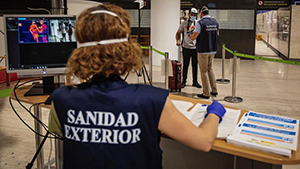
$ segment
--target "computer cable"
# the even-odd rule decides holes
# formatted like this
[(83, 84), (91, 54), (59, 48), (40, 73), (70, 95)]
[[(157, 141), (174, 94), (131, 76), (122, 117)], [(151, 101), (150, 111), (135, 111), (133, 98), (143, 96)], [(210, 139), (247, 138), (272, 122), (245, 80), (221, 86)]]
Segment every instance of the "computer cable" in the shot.
[[(10, 96), (9, 99), (9, 101), (12, 109), (13, 109), (14, 112), (23, 124), (28, 127), (31, 131), (38, 135), (38, 136), (45, 137), (45, 136), (41, 134), (36, 132), (32, 127), (29, 127), (31, 126), (27, 124), (17, 112), (14, 107), (11, 100), (12, 100)], [(48, 137), (51, 138), (57, 138), (61, 140), (62, 140), (62, 137), (58, 135), (56, 135), (52, 133), (49, 133), (54, 137)], [(48, 129), (46, 129), (47, 126), (43, 123), (42, 122), (40, 123), (44, 128), (48, 133)], [(39, 121), (33, 114), (32, 116), (38, 121)]]
[(28, 127), (31, 131), (38, 135), (42, 137), (43, 137), (45, 136), (38, 133), (27, 124), (20, 116), (17, 112), (12, 104), (11, 99), (11, 97), (9, 97), (9, 102), (11, 106), (11, 108), (12, 108), (14, 112), (22, 123)]
[[(15, 88), (16, 89), (30, 82), (32, 82), (36, 81), (41, 80), (39, 77), (38, 79), (34, 79), (30, 80), (24, 82), (19, 85), (18, 84), (21, 80), (20, 78), (19, 80), (16, 84), (14, 90), (14, 94), (16, 99), (21, 106), (28, 112), (29, 112), (29, 114), (41, 124), (46, 131), (47, 131), (49, 130), (45, 128), (48, 128), (48, 126), (39, 120), (35, 115), (31, 113), (31, 108), (34, 106), (41, 104), (45, 104), (45, 102), (42, 102), (34, 104), (29, 108), (29, 110), (20, 102), (15, 92)], [(54, 136), (49, 138), (57, 138), (61, 140), (62, 140), (62, 137), (58, 135), (56, 135), (50, 132), (50, 135)]]
[(26, 108), (19, 100), (19, 99), (16, 94), (16, 89), (27, 83), (32, 82), (30, 81), (35, 81), (33, 80), (26, 82), (25, 82), (20, 85), (18, 85), (21, 79), (21, 77), (16, 84), (13, 90), (14, 94), (16, 100), (21, 106), (22, 107), (36, 120), (43, 126), (46, 131), (47, 129), (45, 128), (48, 128), (45, 124), (38, 119), (35, 115), (31, 113), (31, 111)]
[(51, 15), (51, 13), (48, 9), (44, 8), (35, 8), (27, 7), (27, 9), (34, 11), (45, 11), (49, 14)]
[[(19, 100), (16, 94), (16, 92), (15, 90), (21, 86), (27, 83), (39, 80), (41, 79), (36, 79), (27, 81), (19, 85), (19, 84), (21, 80), (20, 78), (19, 80), (16, 84), (13, 91), (17, 102), (36, 120), (42, 125), (44, 129), (48, 132), (48, 126), (38, 119), (35, 115), (31, 113), (31, 111), (26, 108)], [(12, 100), (10, 96), (9, 98), (9, 101), (12, 108), (14, 112), (24, 125), (25, 125), (33, 132), (38, 135), (42, 137), (46, 137), (45, 136), (41, 134), (36, 132), (33, 128), (28, 125), (17, 112), (14, 107), (11, 100)], [(58, 135), (56, 135), (50, 132), (50, 134), (54, 137), (48, 137), (51, 138), (57, 138), (62, 140), (62, 137)], [(44, 103), (43, 102), (39, 103), (34, 104), (36, 105)], [(32, 104), (31, 108), (33, 106)]]
[[(41, 121), (29, 110), (20, 102), (16, 94), (15, 89), (16, 89), (30, 82), (35, 82), (33, 81), (42, 80), (40, 79), (35, 79), (23, 82), (22, 84), (18, 85), (18, 84), (21, 80), (20, 78), (19, 80), (16, 84), (14, 90), (14, 94), (17, 101), (31, 116), (41, 124), (46, 131), (48, 131), (48, 126)], [(52, 138), (57, 138), (62, 140), (62, 137), (58, 135), (56, 135), (50, 132), (50, 134), (54, 137), (49, 137)], [(41, 102), (39, 103), (34, 104), (37, 105), (44, 103), (45, 102)]]
[(32, 108), (32, 107), (37, 106), (44, 103), (45, 102), (40, 102), (38, 103), (32, 104), (29, 108), (30, 113)]
[[(19, 121), (20, 119), (22, 123), (26, 126), (33, 132), (38, 135), (42, 137), (45, 137), (39, 133), (38, 133), (27, 124), (21, 117), (17, 112), (14, 107), (12, 103), (12, 99), (13, 98), (9, 97), (9, 102), (12, 109), (19, 119)], [(18, 84), (20, 80), (21, 79), (19, 79)]]
[[(47, 138), (50, 138), (50, 150), (48, 162), (48, 169), (50, 168), (50, 160), (52, 152), (52, 143), (51, 139), (54, 138), (63, 139), (59, 137), (58, 137), (47, 130), (48, 126), (46, 125), (35, 116), (31, 113), (31, 108), (34, 106), (45, 103), (43, 102), (37, 103), (30, 106), (29, 110), (20, 102), (16, 94), (16, 92), (15, 90), (25, 84), (37, 80), (33, 80), (27, 81), (19, 85), (21, 78), (19, 80), (14, 87), (13, 91), (14, 93), (14, 95), (17, 101), (26, 111), (30, 113), (30, 115), (42, 125), (46, 131), (46, 132), (45, 136), (39, 133), (38, 133), (27, 124), (21, 117), (17, 112), (14, 107), (11, 100), (13, 99), (10, 97), (9, 96), (9, 101), (12, 108), (15, 113), (20, 120), (32, 131), (36, 134), (42, 137), (44, 137), (35, 154), (30, 163), (27, 164), (26, 169), (31, 169), (34, 163), (34, 162), (42, 148)], [(50, 134), (54, 136), (54, 137), (47, 136)]]

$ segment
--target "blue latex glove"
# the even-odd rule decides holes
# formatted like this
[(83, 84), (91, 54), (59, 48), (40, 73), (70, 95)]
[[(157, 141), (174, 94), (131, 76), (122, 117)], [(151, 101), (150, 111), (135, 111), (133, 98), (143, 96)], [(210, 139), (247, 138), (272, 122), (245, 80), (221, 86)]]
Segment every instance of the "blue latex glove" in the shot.
[(225, 113), (226, 113), (226, 109), (223, 107), (224, 106), (217, 101), (215, 99), (212, 104), (207, 107), (207, 114), (205, 115), (205, 119), (209, 113), (212, 113), (218, 116), (220, 119), (219, 123), (223, 122), (222, 121), (222, 118)]

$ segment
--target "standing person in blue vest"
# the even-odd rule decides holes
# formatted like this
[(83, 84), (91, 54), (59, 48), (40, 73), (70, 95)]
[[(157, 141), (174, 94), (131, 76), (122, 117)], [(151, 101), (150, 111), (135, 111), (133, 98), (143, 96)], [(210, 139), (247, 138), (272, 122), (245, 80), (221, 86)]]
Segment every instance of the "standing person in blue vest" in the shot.
[(131, 32), (130, 21), (130, 15), (120, 7), (110, 4), (101, 4), (101, 5), (84, 10), (77, 19), (75, 27), (75, 36), (78, 42), (78, 48), (73, 51), (68, 61), (66, 74), (68, 78), (76, 76), (87, 81), (78, 85), (74, 84), (55, 90), (51, 96), (52, 102), (49, 119), (49, 131), (61, 135), (63, 139), (63, 169), (162, 169), (162, 152), (159, 145), (161, 132), (176, 140), (200, 151), (209, 151), (217, 135), (218, 125), (226, 111), (220, 103), (215, 101), (207, 107), (207, 113), (202, 123), (197, 127), (176, 109), (169, 97), (168, 90), (141, 84), (129, 84), (120, 77), (132, 71), (140, 70), (143, 65), (141, 58), (142, 51), (138, 43), (127, 39)]
[(203, 87), (198, 83), (197, 77), (198, 67), (198, 65), (196, 47), (194, 43), (188, 36), (195, 28), (198, 12), (196, 8), (191, 8), (189, 14), (189, 19), (186, 20), (181, 23), (175, 36), (176, 41), (176, 45), (178, 46), (182, 45), (180, 40), (181, 34), (183, 34), (182, 47), (183, 59), (182, 84), (182, 88), (186, 87), (188, 69), (190, 62), (191, 57), (192, 59), (192, 69), (193, 81), (192, 86), (199, 88)]
[[(196, 38), (196, 48), (198, 55), (198, 59), (200, 70), (203, 89), (203, 93), (201, 94), (197, 94), (197, 96), (201, 98), (208, 99), (210, 98), (210, 95), (215, 96), (219, 95), (218, 94), (218, 93), (215, 76), (213, 70), (213, 63), (215, 55), (218, 49), (219, 33), (219, 25), (217, 21), (213, 18), (210, 17), (208, 8), (204, 5), (201, 9), (200, 14), (201, 19), (197, 22), (196, 27), (194, 31), (190, 36), (191, 40), (195, 40)], [(211, 88), (211, 93), (209, 87), (209, 83)]]

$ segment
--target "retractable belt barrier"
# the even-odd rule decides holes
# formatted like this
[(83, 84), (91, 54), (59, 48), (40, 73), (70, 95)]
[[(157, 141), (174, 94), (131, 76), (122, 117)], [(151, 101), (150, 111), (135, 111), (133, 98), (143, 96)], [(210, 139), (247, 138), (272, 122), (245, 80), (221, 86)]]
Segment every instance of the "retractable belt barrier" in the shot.
[(140, 46), (141, 49), (149, 49), (149, 47), (147, 46)]
[[(267, 58), (259, 56), (255, 56), (246, 54), (239, 53), (230, 49), (224, 46), (226, 45), (224, 43), (222, 46), (223, 49), (222, 50), (223, 55), (225, 54), (225, 50), (233, 55), (233, 63), (232, 84), (232, 96), (228, 96), (224, 98), (225, 101), (233, 103), (238, 103), (243, 101), (244, 100), (240, 97), (235, 96), (236, 90), (236, 71), (237, 57), (241, 57), (253, 59), (258, 60), (268, 61), (282, 63), (294, 65), (300, 65), (300, 62), (287, 60), (277, 59)], [(223, 73), (222, 77), (224, 77), (224, 71), (221, 72)], [(226, 57), (223, 57), (223, 63)], [(223, 68), (224, 70), (224, 65)], [(222, 78), (221, 80), (223, 80)]]
[(150, 76), (151, 81), (150, 79), (151, 82), (152, 80), (152, 73), (153, 75), (152, 70), (152, 51), (153, 51), (165, 57), (165, 89), (168, 89), (168, 69), (169, 65), (168, 64), (169, 56), (169, 52), (162, 52), (156, 49), (151, 46), (140, 46), (141, 49), (145, 49), (149, 50), (149, 60), (150, 74), (149, 72)]
[(156, 49), (151, 46), (140, 46), (141, 49), (148, 49), (152, 48), (152, 50), (161, 55), (165, 56), (165, 53), (160, 51)]
[[(236, 57), (241, 57), (253, 59), (258, 60), (269, 61), (294, 65), (300, 65), (300, 62), (294, 61), (277, 59), (267, 58), (259, 56), (255, 56), (246, 54), (239, 53), (228, 48), (227, 48), (224, 43), (222, 47), (225, 50), (230, 53), (234, 55), (235, 64), (236, 64)], [(156, 49), (151, 46), (140, 46), (141, 49), (144, 49), (149, 50), (149, 58), (150, 74), (151, 82), (152, 80), (152, 51), (153, 51), (163, 56), (165, 56), (165, 88), (168, 89), (168, 67), (169, 53), (167, 52), (162, 52)], [(227, 101), (237, 103), (241, 102), (243, 99), (239, 97), (235, 96), (236, 84), (235, 86), (236, 80), (236, 73), (234, 70), (233, 77), (233, 81), (232, 96), (225, 97), (224, 100)], [(226, 79), (224, 79), (224, 66), (223, 64), (222, 75), (222, 79), (219, 79), (220, 82), (218, 83), (229, 83), (230, 81)], [(237, 66), (233, 64), (234, 68)], [(223, 51), (225, 57), (225, 51), (224, 52)], [(225, 58), (224, 56), (223, 61)]]
[(300, 62), (287, 60), (275, 59), (262, 57), (260, 56), (256, 56), (245, 54), (238, 53), (231, 50), (223, 45), (223, 48), (230, 53), (236, 56), (241, 57), (253, 59), (260, 60), (269, 61), (281, 63), (296, 65), (300, 65)]

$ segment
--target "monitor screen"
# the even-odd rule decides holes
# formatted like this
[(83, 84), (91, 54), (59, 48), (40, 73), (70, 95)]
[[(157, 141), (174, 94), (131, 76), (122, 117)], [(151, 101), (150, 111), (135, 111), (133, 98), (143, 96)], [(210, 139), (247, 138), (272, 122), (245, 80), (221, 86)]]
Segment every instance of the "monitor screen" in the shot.
[(77, 48), (77, 43), (74, 34), (74, 29), (76, 18), (75, 14), (71, 16), (69, 15), (4, 15), (5, 38), (7, 69), (8, 73), (17, 73), (18, 77), (25, 77), (44, 76), (64, 74), (67, 61), (73, 49)]

